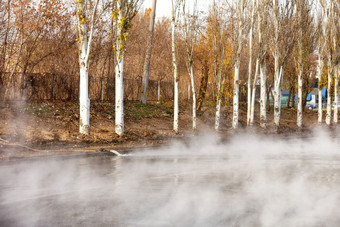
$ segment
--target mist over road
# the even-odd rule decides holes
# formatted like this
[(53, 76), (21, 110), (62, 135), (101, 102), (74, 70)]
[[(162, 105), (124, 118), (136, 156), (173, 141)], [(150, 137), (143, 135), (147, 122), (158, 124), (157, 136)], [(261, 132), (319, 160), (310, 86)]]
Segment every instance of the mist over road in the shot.
[(220, 143), (216, 135), (197, 137), (185, 144), (176, 143), (168, 147), (133, 151), (128, 157), (105, 156), (82, 157), (62, 160), (44, 158), (33, 161), (0, 162), (0, 226), (7, 226), (338, 226), (340, 222), (338, 208), (340, 204), (340, 162), (339, 139), (324, 134), (312, 138), (286, 140), (262, 138), (250, 135), (239, 135), (227, 143)]

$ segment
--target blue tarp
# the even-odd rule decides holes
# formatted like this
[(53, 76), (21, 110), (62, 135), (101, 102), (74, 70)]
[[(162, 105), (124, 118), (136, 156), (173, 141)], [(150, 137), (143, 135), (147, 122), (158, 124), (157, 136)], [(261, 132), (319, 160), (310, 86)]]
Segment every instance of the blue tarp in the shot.
[(296, 93), (294, 96), (294, 100), (296, 103), (298, 99), (298, 95)]
[[(322, 97), (323, 99), (327, 98), (327, 89), (325, 86), (321, 91)], [(306, 100), (309, 101), (311, 100), (311, 93), (309, 93)]]
[(327, 98), (327, 88), (325, 87), (321, 90), (322, 98)]

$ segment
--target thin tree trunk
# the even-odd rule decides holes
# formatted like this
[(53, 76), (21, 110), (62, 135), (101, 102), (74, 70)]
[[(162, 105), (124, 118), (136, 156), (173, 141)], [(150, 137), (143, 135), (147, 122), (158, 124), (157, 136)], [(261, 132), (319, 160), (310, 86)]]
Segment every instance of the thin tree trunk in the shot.
[(117, 31), (116, 46), (116, 52), (115, 56), (116, 56), (115, 79), (115, 131), (118, 135), (122, 135), (124, 132), (124, 82), (123, 78), (124, 62), (124, 45), (123, 28), (121, 22), (123, 19), (123, 13), (121, 9), (121, 2), (117, 0), (117, 9), (119, 9), (119, 11), (117, 19)]
[(297, 110), (297, 125), (300, 129), (302, 127), (303, 115), (302, 111), (303, 109), (302, 104), (303, 99), (302, 94), (303, 78), (302, 77), (303, 71), (302, 67), (304, 66), (300, 66), (299, 68), (298, 81), (298, 93)]
[(233, 129), (237, 129), (238, 127), (239, 108), (239, 63), (238, 61), (237, 66), (235, 66), (234, 81), (234, 85), (233, 102), (233, 120), (232, 125)]
[[(334, 61), (335, 65), (336, 63), (336, 59), (339, 58), (338, 50), (339, 46), (339, 34), (340, 33), (336, 32), (337, 27), (337, 23), (336, 20), (339, 20), (339, 17), (335, 17), (335, 8), (334, 10), (335, 1), (332, 1), (331, 4), (332, 26), (331, 37), (333, 45), (333, 58), (332, 62)], [(339, 61), (338, 64), (333, 66), (333, 64), (331, 67), (334, 77), (334, 117), (333, 121), (336, 125), (338, 122), (338, 83), (339, 77)]]
[(282, 67), (281, 65), (280, 70), (277, 71), (278, 74), (275, 81), (274, 90), (274, 123), (276, 128), (278, 128), (280, 124), (281, 108), (281, 89), (282, 85), (283, 69), (283, 65)]
[[(119, 51), (117, 55), (118, 56), (122, 56), (119, 58), (115, 60), (117, 60), (115, 72), (115, 131), (118, 135), (122, 135), (124, 132), (124, 82), (123, 78), (124, 60), (124, 53), (123, 53)], [(121, 42), (117, 41), (117, 46), (119, 42), (120, 43)]]
[(334, 84), (335, 82), (334, 87), (334, 116), (333, 121), (336, 125), (338, 122), (338, 82), (339, 84), (338, 79), (338, 77), (337, 72), (333, 71), (334, 73)]
[(270, 101), (270, 97), (271, 97), (273, 104), (274, 107), (274, 98), (275, 100), (274, 96), (271, 85), (268, 89), (267, 94), (267, 104), (268, 108), (267, 106), (267, 111), (271, 111)]
[(322, 122), (323, 106), (322, 107), (323, 103), (322, 91), (321, 93), (322, 89), (320, 88), (318, 88), (318, 98), (319, 96), (318, 101), (318, 123), (321, 124)]
[(101, 81), (101, 102), (104, 102), (105, 88), (104, 78), (102, 78)]
[(239, 14), (238, 35), (238, 41), (237, 45), (238, 49), (237, 49), (235, 65), (234, 82), (233, 104), (233, 120), (232, 125), (233, 129), (237, 129), (238, 128), (239, 108), (239, 82), (240, 84), (239, 77), (240, 65), (242, 46), (242, 34), (243, 20), (244, 0), (241, 0), (239, 7)]
[(158, 95), (158, 100), (157, 98), (158, 102), (159, 103), (160, 103), (161, 95), (161, 89), (160, 80), (158, 80), (158, 93), (157, 91)]
[(208, 84), (209, 74), (209, 66), (207, 62), (208, 61), (206, 61), (203, 67), (203, 74), (200, 83), (200, 87), (197, 99), (197, 111), (200, 111), (201, 108), (206, 94)]
[(85, 63), (84, 59), (84, 55), (80, 54), (79, 58), (80, 68), (80, 72), (79, 97), (80, 109), (79, 128), (79, 132), (86, 135), (90, 135), (90, 101), (88, 93), (88, 64)]
[(220, 95), (217, 95), (216, 107), (215, 122), (215, 129), (217, 132), (220, 128), (220, 124), (221, 108), (221, 100)]
[(252, 0), (252, 9), (250, 26), (249, 35), (249, 56), (248, 75), (248, 83), (247, 90), (248, 88), (247, 95), (247, 126), (249, 127), (251, 124), (251, 112), (252, 94), (252, 64), (253, 64), (252, 60), (253, 46), (253, 27), (254, 23), (255, 7), (255, 0)]
[(279, 64), (280, 50), (279, 44), (280, 36), (279, 38), (280, 33), (279, 20), (279, 1), (277, 0), (273, 0), (274, 24), (274, 101), (274, 124), (277, 130), (278, 128), (280, 123), (281, 105), (281, 88), (283, 72), (283, 66)]
[(52, 88), (52, 101), (55, 102), (56, 98), (56, 77), (55, 73), (53, 73), (53, 77)]
[(262, 128), (266, 128), (267, 124), (266, 106), (267, 102), (267, 91), (266, 84), (267, 80), (266, 69), (266, 63), (261, 63), (260, 66), (260, 75), (261, 81), (260, 100), (260, 125)]
[(179, 128), (178, 117), (179, 113), (178, 96), (178, 86), (179, 78), (177, 66), (176, 57), (176, 47), (175, 38), (176, 18), (176, 8), (178, 7), (177, 5), (175, 6), (173, 0), (171, 1), (172, 3), (172, 59), (173, 63), (174, 79), (174, 116), (173, 129), (177, 135), (179, 132)]
[(90, 102), (88, 94), (88, 68), (87, 47), (88, 49), (87, 42), (87, 28), (85, 19), (86, 15), (86, 2), (78, 2), (78, 11), (77, 13), (78, 17), (79, 51), (79, 66), (80, 70), (79, 93), (79, 106), (80, 110), (79, 125), (79, 133), (86, 135), (90, 135)]
[(86, 19), (85, 21), (86, 15), (87, 1), (78, 1), (77, 15), (78, 17), (79, 51), (79, 64), (80, 69), (79, 100), (80, 109), (79, 126), (79, 131), (81, 134), (90, 135), (90, 110), (89, 87), (88, 78), (89, 62), (89, 58), (91, 47), (92, 39), (93, 35), (96, 12), (99, 0), (96, 0), (93, 11), (92, 10), (89, 39), (87, 41), (87, 36), (88, 36), (87, 32)]
[(141, 90), (142, 92), (140, 101), (145, 104), (147, 101), (147, 92), (149, 80), (150, 65), (152, 49), (152, 44), (154, 28), (154, 24), (156, 12), (156, 4), (157, 0), (153, 0), (152, 5), (152, 9), (149, 28), (149, 33), (150, 35), (147, 43), (145, 60), (144, 65), (144, 69), (142, 83), (142, 88)]
[[(332, 80), (332, 76), (330, 70), (328, 70), (328, 79), (327, 96), (327, 105), (326, 120), (326, 124), (329, 125), (331, 124), (331, 110), (332, 112), (331, 108), (332, 100), (331, 94), (330, 90), (331, 92)], [(329, 55), (329, 68), (331, 68), (331, 58)]]
[(256, 92), (256, 85), (258, 77), (259, 65), (259, 58), (257, 58), (256, 62), (256, 66), (254, 79), (253, 83), (251, 103), (251, 111), (250, 126), (252, 127), (254, 123), (255, 106)]
[[(323, 61), (321, 57), (321, 50), (319, 46), (318, 61), (318, 78), (319, 76), (318, 83), (318, 123), (320, 124), (322, 123), (323, 105), (322, 88), (321, 86), (320, 88), (322, 77), (322, 75)], [(320, 42), (319, 45), (321, 45)]]
[(193, 64), (191, 64), (190, 67), (190, 77), (191, 81), (192, 97), (192, 109), (193, 107), (192, 112), (193, 110), (192, 115), (193, 120), (192, 124), (194, 125), (192, 125), (194, 132), (197, 128), (197, 124), (196, 121), (197, 123), (196, 108), (196, 95), (194, 81)]
[(190, 101), (191, 95), (190, 93), (191, 91), (190, 92), (191, 88), (190, 83), (188, 85), (187, 93), (187, 97), (188, 101)]
[(304, 1), (297, 3), (297, 9), (299, 29), (298, 34), (298, 61), (296, 65), (297, 65), (298, 69), (297, 68), (298, 74), (298, 92), (297, 113), (297, 124), (298, 128), (302, 128), (303, 118), (303, 90), (302, 92), (303, 86), (303, 77), (304, 67), (303, 60), (304, 62), (303, 55), (303, 41), (304, 43), (303, 37), (304, 39), (303, 32), (303, 26), (304, 26), (302, 22), (303, 13), (303, 9)]

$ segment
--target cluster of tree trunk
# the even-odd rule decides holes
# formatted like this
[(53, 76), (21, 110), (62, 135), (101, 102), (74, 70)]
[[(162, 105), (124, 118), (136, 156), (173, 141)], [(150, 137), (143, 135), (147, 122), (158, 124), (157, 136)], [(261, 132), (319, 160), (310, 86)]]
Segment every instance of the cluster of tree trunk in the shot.
[[(174, 120), (173, 125), (174, 132), (179, 133), (179, 89), (190, 85), (189, 95), (192, 94), (192, 111), (193, 131), (197, 128), (196, 113), (201, 110), (210, 84), (215, 104), (215, 130), (221, 130), (221, 105), (229, 105), (233, 107), (232, 126), (236, 130), (239, 126), (239, 106), (241, 93), (246, 92), (247, 98), (247, 126), (254, 126), (256, 100), (259, 100), (259, 112), (260, 126), (266, 128), (270, 96), (273, 103), (275, 128), (280, 128), (282, 89), (289, 89), (288, 107), (297, 107), (297, 127), (303, 127), (303, 110), (306, 104), (306, 97), (313, 87), (315, 78), (318, 78), (320, 96), (322, 87), (327, 87), (328, 93), (325, 123), (331, 125), (333, 104), (333, 122), (337, 124), (338, 114), (339, 38), (339, 2), (335, 0), (296, 0), (290, 1), (268, 0), (246, 0), (232, 1), (212, 0), (207, 13), (201, 13), (197, 8), (197, 1), (171, 0), (171, 18), (156, 20), (156, 0), (153, 0), (151, 9), (147, 9), (144, 14), (138, 12), (141, 8), (142, 0), (106, 0), (102, 1), (77, 0), (75, 4), (42, 0), (36, 5), (33, 0), (8, 0), (0, 2), (0, 71), (2, 75), (0, 81), (3, 97), (0, 97), (2, 105), (10, 93), (14, 83), (20, 83), (20, 98), (27, 100), (27, 78), (30, 73), (54, 73), (65, 69), (66, 74), (79, 75), (79, 99), (80, 113), (79, 132), (86, 135), (90, 135), (90, 117), (89, 72), (95, 71), (101, 81), (101, 100), (105, 99), (104, 76), (112, 77), (115, 102), (115, 115), (116, 133), (120, 135), (124, 134), (124, 78), (133, 74), (142, 84), (138, 91), (142, 103), (147, 103), (150, 77), (158, 81), (173, 79)], [(319, 97), (318, 122), (322, 123), (322, 98)], [(72, 16), (68, 15), (70, 9), (77, 13)], [(76, 33), (71, 27), (77, 21)], [(179, 83), (187, 77), (188, 84)], [(16, 82), (18, 73), (20, 82)], [(298, 97), (295, 104), (295, 92)]]

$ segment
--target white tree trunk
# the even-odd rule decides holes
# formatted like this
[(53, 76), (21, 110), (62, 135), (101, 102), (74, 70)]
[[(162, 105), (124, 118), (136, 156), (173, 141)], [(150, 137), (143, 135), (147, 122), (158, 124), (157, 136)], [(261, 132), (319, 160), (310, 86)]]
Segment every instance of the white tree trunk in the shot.
[(192, 125), (194, 132), (197, 128), (197, 124), (196, 123), (197, 119), (196, 112), (196, 96), (194, 80), (193, 65), (194, 64), (190, 64), (190, 77), (191, 81), (192, 95), (192, 103), (193, 101), (192, 106), (193, 110), (192, 115), (193, 120), (192, 124), (194, 125)]
[(277, 79), (273, 82), (275, 83), (274, 90), (274, 123), (276, 127), (277, 128), (278, 128), (280, 124), (281, 108), (281, 92), (283, 73), (283, 66), (281, 66), (279, 71), (278, 69), (277, 72), (278, 73), (276, 77)]
[(102, 79), (101, 82), (101, 102), (104, 102), (105, 89), (104, 85), (105, 87), (104, 79)]
[(90, 135), (90, 101), (88, 93), (88, 66), (85, 62), (81, 60), (80, 63), (80, 82), (79, 93), (80, 113), (79, 132), (86, 135)]
[[(336, 17), (335, 9), (334, 5), (336, 5), (335, 1), (331, 1), (331, 7), (332, 23), (332, 27), (331, 36), (333, 47), (333, 58), (331, 62), (336, 64), (336, 59), (339, 58), (338, 50), (339, 46), (339, 34), (340, 33), (336, 32), (338, 27), (337, 25), (337, 21), (339, 21), (339, 16)], [(339, 61), (337, 65), (331, 65), (331, 67), (334, 77), (334, 117), (333, 121), (336, 125), (338, 122), (338, 91), (339, 65)]]
[(89, 58), (94, 28), (95, 18), (98, 4), (100, 0), (96, 0), (92, 13), (90, 21), (90, 30), (89, 39), (87, 40), (88, 35), (87, 32), (86, 19), (85, 21), (86, 15), (87, 1), (78, 1), (77, 5), (78, 27), (79, 51), (79, 60), (80, 74), (79, 97), (80, 110), (79, 125), (79, 131), (81, 134), (90, 135), (90, 107), (89, 90), (88, 86), (89, 86), (88, 80)]
[(283, 66), (279, 63), (280, 57), (280, 45), (279, 47), (280, 34), (279, 17), (280, 19), (279, 1), (277, 0), (273, 0), (274, 25), (274, 101), (274, 124), (277, 130), (278, 128), (280, 123), (281, 105), (281, 88), (283, 72)]
[(323, 89), (319, 88), (318, 89), (318, 98), (319, 96), (318, 101), (318, 123), (321, 124), (322, 122), (322, 118), (323, 108), (322, 104), (323, 106), (323, 99), (321, 90)]
[(298, 13), (298, 23), (299, 27), (298, 32), (298, 41), (297, 39), (298, 47), (298, 57), (297, 64), (298, 70), (297, 68), (298, 74), (298, 90), (297, 111), (297, 124), (298, 128), (302, 128), (303, 118), (303, 96), (302, 92), (303, 84), (303, 73), (304, 69), (303, 62), (303, 46), (304, 48), (303, 41), (304, 43), (303, 37), (304, 39), (303, 32), (304, 31), (303, 26), (304, 26), (302, 22), (303, 18), (303, 8), (302, 10), (304, 3), (302, 2), (298, 2), (297, 5), (298, 10), (297, 15)]
[(175, 5), (177, 6), (173, 5), (178, 3), (174, 3), (173, 0), (172, 1), (172, 59), (173, 63), (174, 81), (174, 120), (173, 129), (177, 135), (179, 133), (179, 129), (178, 116), (179, 112), (178, 99), (179, 98), (178, 91), (178, 86), (179, 78), (177, 66), (176, 57), (176, 47), (175, 38), (176, 18), (176, 11), (175, 7), (177, 8), (179, 6)]
[(238, 127), (239, 108), (239, 63), (240, 62), (236, 63), (234, 77), (234, 85), (233, 102), (233, 120), (232, 125), (233, 129), (237, 129)]
[(158, 100), (157, 98), (158, 102), (159, 103), (160, 103), (161, 95), (161, 90), (160, 81), (158, 81), (158, 90), (157, 95), (158, 93)]
[(239, 114), (239, 79), (240, 63), (241, 59), (242, 43), (243, 18), (244, 8), (244, 0), (241, 0), (239, 4), (239, 15), (238, 17), (239, 21), (238, 26), (237, 49), (235, 65), (234, 82), (233, 104), (233, 120), (232, 125), (233, 129), (237, 129), (238, 128)]
[(220, 96), (217, 96), (216, 112), (215, 117), (215, 129), (217, 132), (220, 128), (220, 124), (221, 108), (221, 100)]
[(253, 44), (253, 28), (254, 24), (255, 6), (255, 0), (252, 0), (252, 9), (250, 26), (249, 35), (249, 56), (248, 75), (248, 83), (247, 90), (248, 88), (247, 95), (247, 126), (250, 126), (251, 124), (251, 114), (252, 94), (252, 67), (253, 61), (252, 63)]
[(256, 66), (254, 79), (253, 83), (251, 102), (251, 111), (250, 126), (252, 127), (254, 123), (255, 107), (256, 91), (256, 86), (258, 78), (259, 62), (259, 58), (257, 58), (256, 62)]
[(124, 58), (123, 53), (122, 53), (117, 54), (121, 56), (121, 57), (116, 64), (115, 74), (115, 131), (118, 135), (122, 135), (124, 132), (124, 87), (123, 76)]
[(303, 115), (302, 113), (303, 109), (302, 102), (303, 104), (302, 93), (303, 79), (302, 77), (303, 69), (301, 69), (301, 66), (300, 66), (298, 78), (298, 92), (297, 109), (297, 125), (300, 129), (302, 127)]
[(122, 21), (123, 17), (123, 13), (121, 9), (121, 5), (120, 1), (117, 1), (117, 9), (119, 9), (117, 20), (117, 29), (116, 48), (115, 52), (116, 51), (115, 55), (116, 59), (115, 74), (115, 130), (116, 134), (121, 135), (123, 135), (124, 131), (124, 84), (123, 80), (124, 58), (124, 45), (123, 40), (124, 40), (121, 21)]
[(260, 125), (262, 128), (266, 128), (267, 121), (266, 108), (267, 100), (267, 96), (266, 91), (267, 93), (266, 83), (267, 79), (266, 70), (266, 65), (265, 63), (261, 63), (260, 66), (260, 78), (261, 82), (260, 95)]
[[(318, 78), (319, 82), (318, 87), (318, 123), (320, 124), (322, 123), (323, 105), (322, 89), (322, 87), (320, 87), (320, 82), (322, 78), (322, 74), (323, 62), (321, 58), (321, 49), (319, 49), (318, 64)], [(320, 43), (319, 45), (321, 45)]]
[(188, 88), (187, 93), (188, 91), (188, 98), (187, 96), (188, 100), (189, 101), (190, 101), (191, 95), (190, 93), (191, 91), (190, 92), (191, 88), (190, 84), (188, 84)]
[(178, 80), (175, 79), (174, 84), (174, 120), (173, 129), (176, 134), (180, 133), (179, 132), (179, 117), (178, 119), (179, 113), (179, 106), (178, 99), (179, 101), (178, 87)]
[(88, 59), (87, 52), (88, 54), (87, 32), (86, 21), (81, 19), (86, 17), (86, 3), (82, 2), (77, 4), (78, 8), (77, 11), (79, 16), (78, 20), (79, 48), (79, 61), (80, 73), (79, 96), (80, 114), (79, 121), (79, 133), (86, 135), (90, 135), (90, 102), (88, 92)]
[(339, 84), (338, 80), (338, 76), (336, 71), (334, 71), (334, 117), (333, 121), (336, 125), (338, 122), (338, 82)]
[[(190, 93), (192, 90), (192, 126), (194, 132), (197, 128), (196, 123), (196, 96), (194, 79), (193, 64), (193, 57), (194, 47), (196, 39), (196, 35), (195, 32), (196, 26), (195, 21), (191, 20), (190, 21), (189, 25), (187, 22), (190, 17), (188, 13), (190, 12), (186, 13), (185, 1), (182, 2), (183, 9), (184, 27), (184, 35), (186, 47), (187, 57), (186, 62), (188, 73), (190, 77), (190, 84), (188, 84), (188, 100), (190, 100)], [(195, 18), (197, 11), (197, 0), (194, 1), (193, 13), (192, 17)]]
[(149, 28), (149, 33), (150, 35), (147, 43), (145, 60), (144, 67), (143, 77), (142, 82), (142, 87), (141, 102), (145, 104), (147, 101), (147, 92), (149, 80), (150, 64), (152, 49), (152, 43), (154, 27), (154, 24), (156, 12), (156, 0), (153, 0), (152, 5), (152, 9)]
[[(329, 125), (331, 124), (331, 112), (332, 112), (331, 108), (332, 100), (330, 90), (331, 90), (332, 82), (332, 76), (330, 71), (329, 69), (328, 75), (328, 79), (327, 96), (327, 105), (326, 120), (326, 124)], [(329, 68), (331, 68), (331, 63), (329, 62)], [(330, 61), (331, 57), (329, 57), (329, 61)]]
[(280, 88), (275, 87), (274, 90), (274, 101), (273, 99), (274, 103), (274, 123), (276, 127), (279, 127), (280, 119), (280, 114), (279, 110), (280, 106), (279, 98), (279, 94), (278, 89)]

